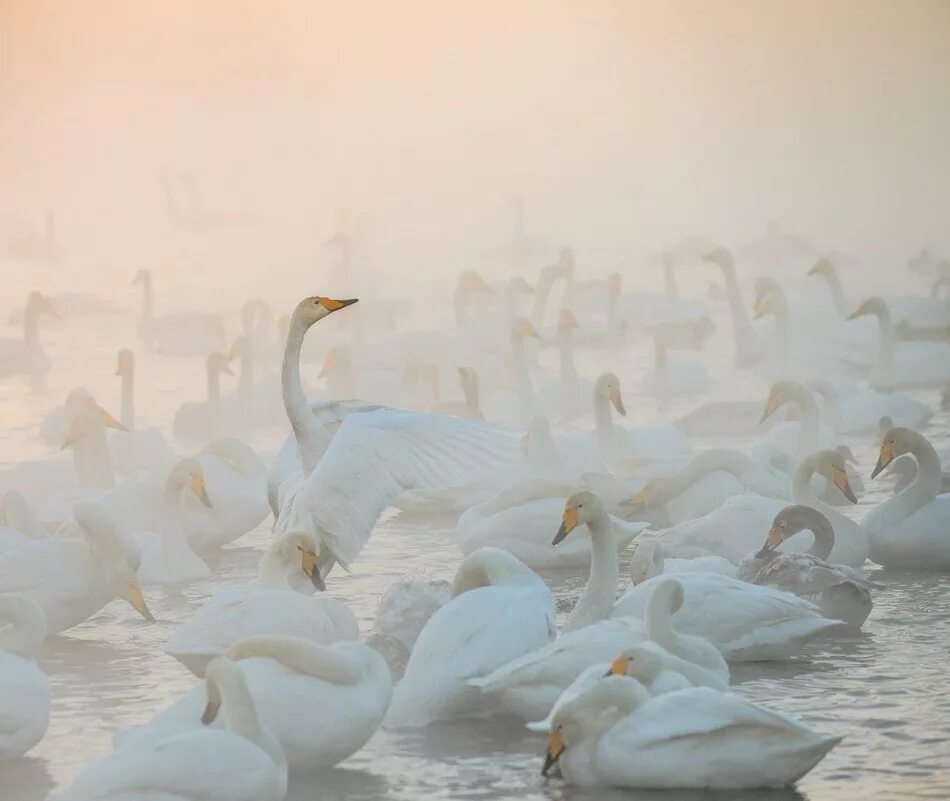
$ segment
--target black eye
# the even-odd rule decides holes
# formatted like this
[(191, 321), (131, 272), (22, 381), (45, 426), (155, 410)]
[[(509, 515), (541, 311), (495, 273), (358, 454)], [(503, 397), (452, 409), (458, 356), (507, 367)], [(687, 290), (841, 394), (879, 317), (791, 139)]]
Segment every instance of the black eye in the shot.
[(299, 546), (296, 546), (299, 551), (303, 551), (303, 550), (302, 546), (298, 545)]

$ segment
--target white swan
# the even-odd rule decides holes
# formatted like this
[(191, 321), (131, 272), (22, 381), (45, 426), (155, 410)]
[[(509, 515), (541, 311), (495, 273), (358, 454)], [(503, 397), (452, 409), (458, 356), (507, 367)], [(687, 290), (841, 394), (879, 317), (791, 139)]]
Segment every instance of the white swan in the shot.
[(950, 537), (947, 530), (947, 523), (950, 518), (950, 495), (939, 495), (943, 476), (939, 458), (933, 446), (923, 435), (906, 428), (894, 427), (884, 434), (877, 463), (871, 475), (875, 477), (894, 460), (904, 454), (910, 454), (917, 461), (917, 475), (911, 484), (891, 498), (877, 505), (864, 519), (863, 525), (870, 542), (870, 560), (878, 564), (893, 568), (950, 571)]
[(474, 368), (466, 366), (458, 367), (458, 371), (463, 397), (463, 401), (444, 401), (437, 404), (433, 410), (437, 413), (477, 420), (484, 420), (481, 407), (478, 375)]
[[(815, 605), (790, 593), (754, 585), (717, 573), (683, 572), (672, 578), (658, 576), (635, 586), (617, 602), (613, 617), (642, 617), (648, 615), (658, 583), (669, 583), (678, 587), (680, 606), (674, 604), (672, 622), (678, 630), (690, 635), (700, 635), (714, 645), (729, 661), (754, 661), (784, 658), (798, 654), (803, 643), (841, 622), (824, 618)], [(684, 655), (660, 640), (661, 645), (679, 655)]]
[(724, 248), (717, 248), (703, 255), (704, 260), (717, 265), (724, 273), (736, 352), (735, 361), (737, 366), (741, 368), (753, 366), (764, 359), (768, 351), (761, 339), (755, 336), (742, 298), (731, 251)]
[(0, 762), (21, 757), (42, 740), (48, 728), (50, 713), (50, 687), (46, 676), (33, 660), (46, 636), (46, 626), (42, 611), (36, 603), (25, 597), (13, 594), (0, 594), (0, 685), (0, 758)]
[(187, 488), (205, 507), (212, 508), (212, 503), (207, 493), (205, 479), (201, 464), (195, 459), (186, 457), (178, 461), (170, 471), (161, 495), (158, 532), (146, 531), (133, 532), (141, 557), (141, 563), (137, 572), (139, 581), (144, 584), (184, 583), (211, 576), (210, 568), (191, 549), (182, 524), (182, 510), (183, 496)]
[(220, 374), (233, 375), (228, 362), (228, 357), (220, 351), (213, 351), (206, 357), (207, 401), (189, 401), (176, 410), (173, 419), (172, 430), (175, 437), (183, 439), (200, 440), (212, 439), (221, 434), (223, 427), (220, 400)]
[(877, 361), (868, 378), (870, 387), (886, 392), (909, 388), (943, 388), (950, 385), (950, 345), (945, 343), (917, 341), (896, 343), (893, 319), (888, 304), (879, 297), (872, 297), (863, 302), (848, 319), (853, 319), (866, 315), (874, 315), (878, 319), (879, 337), (879, 348)]
[[(774, 587), (806, 598), (815, 603), (827, 618), (841, 620), (859, 629), (870, 613), (872, 606), (869, 582), (863, 573), (843, 565), (834, 564), (828, 561), (834, 545), (834, 530), (828, 518), (816, 509), (801, 504), (784, 508), (774, 519), (765, 543), (755, 558), (765, 563), (748, 580), (755, 584)], [(776, 548), (788, 538), (803, 530), (810, 530), (814, 536), (814, 544), (808, 553), (775, 552)]]
[[(459, 544), (464, 555), (484, 546), (503, 548), (533, 569), (587, 566), (590, 562), (593, 539), (576, 538), (555, 548), (551, 548), (551, 532), (555, 528), (564, 508), (564, 500), (574, 492), (573, 486), (542, 478), (528, 478), (510, 485), (489, 499), (470, 508), (458, 519)], [(610, 517), (615, 550), (621, 551), (646, 527), (647, 523), (629, 523), (619, 518)]]
[[(225, 659), (218, 659), (209, 665), (205, 681), (207, 700), (201, 719), (205, 726), (184, 732), (142, 738), (87, 766), (71, 786), (52, 795), (50, 801), (117, 801), (121, 799), (150, 801), (283, 801), (287, 787), (287, 763), (277, 737), (263, 725), (243, 673), (238, 666)], [(222, 709), (227, 721), (226, 728), (213, 728), (207, 725), (216, 720)]]
[(0, 378), (21, 374), (28, 374), (34, 381), (41, 378), (50, 370), (50, 363), (39, 337), (39, 319), (43, 314), (58, 317), (58, 313), (49, 300), (40, 293), (34, 291), (28, 297), (23, 318), (23, 339), (0, 338)]
[(932, 417), (933, 411), (928, 405), (905, 395), (889, 393), (881, 393), (844, 382), (825, 379), (817, 379), (807, 382), (807, 386), (822, 398), (822, 417), (826, 419), (838, 434), (878, 433), (881, 417), (890, 417), (894, 424), (915, 429), (922, 428)]
[(732, 577), (736, 577), (736, 566), (728, 560), (715, 555), (703, 556), (687, 559), (667, 559), (664, 554), (661, 542), (654, 536), (643, 536), (634, 541), (629, 564), (629, 571), (633, 584), (636, 585), (656, 576), (675, 574), (686, 572), (711, 572)]
[(156, 428), (138, 428), (136, 424), (135, 401), (135, 357), (131, 350), (123, 349), (118, 352), (118, 361), (116, 373), (121, 379), (121, 410), (119, 420), (126, 430), (115, 433), (110, 439), (110, 452), (114, 467), (123, 475), (134, 476), (144, 473), (151, 474), (160, 473), (167, 468), (173, 457), (161, 431)]
[(736, 695), (705, 688), (686, 689), (651, 697), (639, 682), (626, 676), (610, 676), (562, 706), (553, 716), (542, 772), (545, 776), (558, 764), (566, 783), (590, 788), (600, 786), (677, 789), (750, 789), (793, 784), (814, 767), (842, 738), (820, 735), (785, 715), (758, 707)]
[(785, 405), (791, 405), (799, 411), (800, 419), (781, 423), (772, 428), (765, 437), (765, 441), (797, 460), (823, 447), (832, 447), (836, 442), (836, 435), (830, 427), (822, 423), (819, 409), (813, 396), (803, 384), (792, 381), (779, 381), (771, 387), (760, 422), (763, 423)]
[(676, 359), (670, 360), (668, 342), (670, 334), (664, 325), (653, 330), (654, 350), (654, 365), (652, 369), (645, 372), (639, 383), (639, 390), (642, 395), (663, 399), (702, 394), (710, 388), (712, 382), (706, 367), (700, 362)]
[(325, 589), (318, 568), (317, 544), (313, 537), (297, 533), (275, 539), (262, 558), (257, 582), (245, 588), (217, 593), (188, 620), (179, 626), (168, 640), (165, 651), (198, 676), (203, 675), (206, 666), (213, 657), (224, 655), (235, 642), (243, 638), (271, 634), (301, 637), (317, 644), (329, 644), (339, 640), (356, 640), (359, 635), (358, 622), (347, 604), (337, 599), (323, 596), (311, 597), (312, 588)]
[(36, 602), (43, 611), (48, 634), (57, 634), (86, 620), (115, 598), (124, 598), (148, 621), (154, 620), (146, 605), (136, 576), (137, 554), (128, 554), (115, 527), (103, 510), (95, 504), (82, 502), (75, 505), (75, 517), (86, 540), (51, 538), (37, 541), (0, 556), (0, 592), (21, 594)]
[(546, 383), (538, 390), (538, 404), (550, 417), (560, 420), (570, 420), (583, 415), (589, 408), (589, 400), (592, 388), (591, 382), (579, 376), (574, 357), (573, 333), (578, 327), (577, 319), (569, 309), (561, 309), (558, 320), (557, 346), (559, 357), (559, 375), (556, 380)]
[(553, 598), (542, 580), (532, 571), (507, 552), (493, 548), (484, 548), (467, 556), (460, 565), (453, 584), (453, 599), (434, 614), (421, 632), (410, 657), (403, 680), (396, 685), (386, 723), (390, 727), (415, 727), (446, 719), (485, 715), (493, 711), (481, 692), (467, 683), (467, 677), (485, 674), (521, 655), (532, 652), (551, 640), (555, 634)]
[(43, 538), (45, 534), (23, 494), (17, 490), (11, 489), (5, 492), (0, 500), (0, 555), (36, 540)]
[[(362, 748), (378, 728), (388, 707), (392, 691), (392, 679), (385, 661), (374, 648), (355, 642), (338, 642), (325, 646), (302, 638), (279, 635), (263, 635), (239, 640), (230, 647), (227, 656), (243, 673), (262, 724), (277, 736), (291, 771), (308, 772), (336, 764)], [(200, 685), (189, 691), (143, 726), (122, 732), (117, 739), (117, 747), (126, 747), (144, 737), (199, 728), (205, 701), (203, 689)], [(221, 728), (222, 721), (216, 719), (215, 726)]]

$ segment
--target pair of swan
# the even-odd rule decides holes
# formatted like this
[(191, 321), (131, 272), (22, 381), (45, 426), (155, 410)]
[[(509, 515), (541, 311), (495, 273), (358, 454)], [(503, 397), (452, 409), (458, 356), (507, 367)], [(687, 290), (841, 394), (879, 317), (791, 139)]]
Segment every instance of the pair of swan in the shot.
[[(236, 663), (222, 657), (209, 665), (206, 675), (203, 710), (198, 727), (141, 738), (86, 767), (70, 786), (54, 793), (50, 801), (111, 801), (115, 799), (201, 799), (205, 801), (282, 801), (286, 794), (288, 777), (287, 761), (278, 738), (263, 722), (244, 673)], [(210, 726), (220, 717), (228, 722), (221, 728)]]
[(884, 433), (877, 463), (872, 473), (872, 478), (876, 477), (896, 459), (906, 454), (912, 455), (917, 464), (917, 475), (911, 483), (891, 498), (877, 505), (864, 519), (863, 525), (870, 541), (870, 557), (873, 562), (891, 568), (946, 571), (950, 568), (950, 538), (947, 534), (947, 522), (950, 518), (950, 495), (940, 494), (943, 477), (939, 456), (933, 446), (923, 435), (906, 428), (894, 427)]
[(26, 374), (34, 380), (39, 380), (50, 371), (50, 362), (40, 340), (39, 325), (40, 317), (44, 315), (58, 317), (59, 313), (48, 299), (39, 292), (34, 291), (28, 297), (23, 317), (23, 335), (21, 339), (16, 339), (4, 337), (0, 338), (0, 378), (21, 374)]
[(0, 593), (20, 594), (34, 601), (43, 611), (48, 635), (57, 634), (83, 622), (116, 598), (126, 599), (148, 622), (154, 620), (145, 602), (136, 573), (139, 559), (137, 551), (124, 542), (112, 521), (97, 504), (81, 502), (76, 504), (74, 514), (84, 538), (52, 538), (37, 540), (0, 556)]
[(179, 626), (168, 640), (165, 651), (198, 676), (202, 676), (208, 663), (214, 658), (225, 654), (236, 641), (248, 637), (274, 634), (300, 637), (320, 645), (330, 644), (339, 640), (356, 640), (359, 635), (358, 622), (347, 604), (335, 598), (311, 595), (314, 588), (324, 589), (319, 569), (318, 544), (314, 537), (300, 532), (276, 538), (262, 558), (257, 581), (245, 588), (218, 592), (188, 620)]
[(49, 725), (51, 689), (46, 676), (34, 661), (36, 655), (46, 636), (46, 625), (42, 610), (35, 602), (21, 595), (0, 593), (0, 719), (0, 763), (20, 757), (41, 741)]
[[(232, 644), (226, 654), (243, 674), (262, 724), (274, 734), (279, 742), (291, 771), (311, 771), (332, 766), (362, 748), (379, 727), (390, 701), (392, 690), (392, 679), (385, 661), (374, 648), (349, 640), (322, 645), (305, 638), (280, 635), (262, 635), (242, 639)], [(119, 734), (116, 739), (119, 750), (167, 733), (199, 729), (205, 693), (199, 685), (186, 693), (144, 725)], [(222, 728), (220, 717), (213, 725)]]
[(788, 716), (757, 706), (733, 694), (702, 687), (684, 689), (652, 697), (639, 681), (623, 675), (610, 675), (557, 707), (547, 728), (550, 734), (541, 774), (548, 775), (556, 764), (567, 783), (585, 787), (617, 787), (677, 789), (752, 789), (793, 784), (815, 766), (842, 738), (818, 734)]
[[(793, 505), (780, 511), (773, 521), (764, 545), (760, 551), (740, 563), (737, 577), (755, 584), (774, 587), (808, 599), (815, 603), (826, 618), (841, 620), (859, 629), (870, 613), (872, 606), (870, 586), (865, 575), (858, 570), (828, 562), (834, 543), (834, 530), (827, 517), (817, 510), (807, 506)], [(811, 530), (815, 541), (807, 553), (779, 552), (775, 550), (786, 540), (803, 530)]]

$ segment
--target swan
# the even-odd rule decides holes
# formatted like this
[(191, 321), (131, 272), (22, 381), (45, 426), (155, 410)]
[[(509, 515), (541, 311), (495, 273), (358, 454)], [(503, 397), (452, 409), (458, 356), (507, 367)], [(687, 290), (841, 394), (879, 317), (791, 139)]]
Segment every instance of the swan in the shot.
[(950, 495), (939, 495), (943, 477), (939, 458), (932, 444), (922, 435), (907, 428), (893, 427), (883, 435), (878, 461), (871, 475), (874, 479), (894, 460), (908, 453), (917, 461), (917, 475), (911, 484), (889, 499), (875, 506), (864, 520), (863, 525), (869, 539), (871, 561), (889, 568), (950, 571), (950, 537), (947, 533), (947, 522), (950, 518)]
[(922, 428), (932, 418), (933, 412), (929, 406), (905, 395), (880, 393), (875, 391), (826, 379), (817, 379), (807, 382), (807, 386), (822, 398), (822, 415), (831, 425), (837, 434), (848, 434), (877, 433), (881, 417), (889, 417), (896, 425), (916, 429)]
[(517, 657), (534, 651), (555, 637), (554, 601), (549, 590), (536, 574), (507, 552), (494, 548), (483, 548), (465, 557), (455, 575), (451, 599), (429, 619), (415, 643), (403, 679), (396, 685), (385, 723), (390, 727), (421, 727), (440, 720), (489, 714), (492, 710), (481, 692), (467, 683), (468, 677), (486, 674)]
[[(239, 640), (230, 647), (226, 655), (243, 673), (262, 723), (279, 741), (291, 771), (311, 771), (332, 766), (362, 748), (379, 727), (391, 699), (392, 679), (386, 663), (375, 649), (357, 642), (340, 642), (324, 645), (297, 637), (278, 635), (263, 635)], [(117, 740), (117, 748), (123, 748), (145, 737), (153, 738), (158, 734), (198, 729), (205, 702), (203, 688), (199, 685), (189, 691), (143, 726), (121, 733)], [(222, 728), (221, 721), (216, 720), (215, 727)]]
[(932, 388), (941, 389), (950, 385), (950, 344), (924, 341), (896, 342), (893, 319), (888, 305), (881, 297), (871, 297), (863, 302), (847, 319), (852, 320), (869, 314), (878, 318), (879, 342), (878, 358), (868, 378), (869, 385), (874, 389), (886, 392), (911, 388)]
[[(648, 617), (660, 583), (669, 583), (668, 593), (676, 593), (674, 603), (663, 606), (672, 617), (671, 625), (663, 629), (672, 632), (673, 623), (682, 638), (691, 635), (707, 644), (712, 643), (725, 658), (732, 662), (781, 659), (798, 654), (803, 643), (825, 630), (840, 625), (840, 621), (825, 619), (815, 605), (795, 595), (768, 587), (760, 587), (718, 573), (680, 572), (673, 578), (658, 575), (631, 588), (616, 604), (612, 617)], [(687, 659), (683, 653), (669, 646), (665, 641), (650, 637), (668, 649)]]
[(19, 490), (10, 489), (5, 492), (0, 500), (0, 555), (46, 536), (23, 494)]
[(4, 710), (0, 718), (0, 762), (21, 757), (43, 739), (49, 724), (51, 694), (48, 679), (34, 661), (36, 654), (46, 637), (46, 624), (41, 608), (29, 598), (14, 594), (0, 594), (0, 693), (0, 709)]
[(702, 394), (710, 388), (711, 379), (704, 365), (700, 362), (676, 360), (670, 361), (668, 342), (670, 335), (666, 327), (662, 326), (653, 331), (654, 353), (654, 367), (643, 375), (639, 384), (639, 390), (642, 395), (663, 399)]
[(48, 299), (39, 292), (35, 291), (28, 296), (23, 317), (23, 339), (0, 338), (0, 378), (21, 374), (28, 374), (34, 381), (40, 379), (48, 373), (50, 368), (50, 361), (40, 341), (39, 334), (39, 319), (44, 315), (59, 317), (59, 313)]
[(789, 785), (806, 775), (842, 738), (817, 734), (798, 721), (748, 702), (736, 695), (702, 687), (692, 688), (651, 697), (639, 682), (626, 676), (608, 676), (557, 710), (552, 719), (542, 774), (546, 776), (557, 764), (567, 784), (589, 787), (601, 786), (676, 789), (749, 789)]
[(59, 448), (68, 437), (73, 418), (79, 409), (94, 398), (85, 387), (78, 386), (70, 390), (63, 403), (50, 411), (40, 425), (39, 433), (42, 441), (49, 446)]
[[(192, 730), (141, 738), (86, 767), (70, 787), (52, 794), (50, 801), (117, 801), (122, 798), (160, 801), (283, 801), (287, 788), (287, 762), (277, 737), (263, 724), (243, 671), (228, 659), (220, 658), (209, 664), (205, 680), (206, 702), (200, 720), (205, 725)], [(223, 712), (227, 727), (217, 728), (209, 726)]]
[(210, 509), (213, 505), (206, 491), (206, 483), (201, 464), (195, 459), (186, 457), (175, 463), (168, 476), (161, 496), (159, 532), (137, 531), (132, 533), (142, 558), (137, 572), (140, 583), (147, 584), (183, 583), (209, 577), (211, 572), (207, 565), (192, 550), (182, 525), (182, 510), (183, 494), (187, 488), (202, 504)]
[(318, 321), (356, 301), (340, 301), (318, 296), (301, 300), (292, 316), (282, 370), (284, 403), (296, 439), (302, 471), (290, 481), (285, 479), (275, 530), (279, 533), (307, 531), (320, 537), (320, 570), (325, 577), (337, 561), (345, 568), (362, 549), (380, 515), (407, 490), (427, 491), (434, 494), (434, 504), (451, 501), (454, 491), (481, 483), (500, 484), (519, 458), (517, 438), (511, 433), (469, 420), (429, 414), (386, 409), (348, 414), (332, 439), (315, 418), (304, 394), (299, 372), (299, 350), (307, 330)]
[(68, 434), (60, 449), (71, 449), (79, 486), (108, 491), (116, 485), (105, 429), (110, 428), (123, 432), (125, 428), (89, 395), (73, 413)]
[(126, 430), (114, 434), (110, 439), (110, 454), (114, 466), (121, 474), (134, 476), (140, 473), (151, 473), (160, 472), (167, 468), (172, 459), (172, 454), (160, 430), (156, 428), (139, 429), (136, 425), (135, 402), (135, 355), (130, 349), (123, 349), (118, 352), (116, 376), (121, 377), (121, 410), (119, 420)]
[(220, 434), (223, 427), (220, 402), (220, 374), (233, 375), (226, 354), (215, 350), (206, 357), (207, 393), (208, 399), (204, 401), (194, 401), (186, 403), (175, 411), (172, 427), (173, 434), (176, 438), (197, 440), (214, 438)]
[(538, 394), (539, 405), (552, 417), (561, 420), (574, 419), (584, 414), (588, 410), (592, 384), (580, 376), (575, 363), (572, 337), (579, 324), (570, 309), (561, 309), (558, 320), (557, 343), (559, 358), (559, 379), (542, 385)]
[[(487, 545), (504, 549), (532, 568), (582, 567), (590, 564), (593, 535), (590, 541), (573, 539), (557, 548), (551, 548), (550, 535), (563, 511), (565, 499), (576, 491), (573, 486), (540, 477), (523, 479), (508, 486), (489, 499), (468, 509), (458, 520), (459, 545), (464, 555)], [(617, 551), (621, 551), (646, 527), (647, 523), (629, 523), (619, 518), (609, 517), (610, 536)]]
[(146, 605), (136, 574), (137, 554), (128, 554), (117, 530), (103, 510), (94, 503), (82, 502), (76, 504), (74, 514), (85, 540), (51, 538), (36, 541), (0, 556), (0, 592), (20, 594), (36, 602), (44, 614), (48, 635), (57, 634), (83, 622), (116, 598), (124, 598), (149, 622), (155, 621)]
[(634, 543), (628, 569), (634, 586), (656, 576), (691, 572), (711, 572), (732, 577), (736, 576), (736, 566), (722, 557), (710, 555), (687, 559), (666, 559), (662, 546), (657, 537), (645, 536), (640, 538)]
[(613, 373), (603, 373), (595, 382), (593, 395), (594, 401), (595, 435), (604, 462), (626, 458), (656, 460), (689, 454), (690, 447), (686, 436), (679, 430), (671, 426), (629, 429), (616, 426), (612, 418), (611, 407), (621, 415), (626, 416), (619, 380)]
[(155, 317), (154, 312), (153, 279), (150, 270), (139, 270), (132, 283), (142, 285), (143, 301), (139, 336), (147, 345), (163, 355), (184, 357), (205, 356), (210, 352), (223, 350), (227, 347), (223, 321), (219, 315), (200, 312), (181, 312)]
[(433, 409), (436, 413), (482, 421), (484, 417), (481, 410), (478, 374), (473, 367), (461, 366), (458, 371), (463, 397), (463, 401), (444, 401), (437, 404)]
[(248, 637), (273, 634), (300, 637), (319, 644), (328, 644), (341, 640), (356, 640), (359, 635), (358, 622), (347, 604), (337, 599), (322, 596), (312, 597), (308, 591), (325, 589), (318, 567), (317, 543), (312, 536), (297, 533), (276, 538), (262, 558), (257, 582), (244, 588), (217, 593), (189, 619), (179, 626), (168, 640), (164, 650), (200, 678), (211, 659), (225, 654), (236, 641)]
[[(784, 508), (774, 519), (765, 543), (755, 557), (765, 564), (749, 579), (752, 583), (784, 590), (813, 601), (825, 617), (842, 620), (859, 629), (870, 613), (872, 604), (869, 584), (864, 574), (847, 566), (834, 564), (828, 561), (834, 545), (834, 530), (827, 517), (817, 510), (805, 505), (795, 505)], [(775, 549), (788, 538), (803, 530), (811, 530), (814, 536), (814, 544), (808, 553), (776, 553)]]
[(797, 460), (823, 447), (830, 447), (835, 444), (836, 437), (834, 431), (821, 421), (821, 415), (814, 397), (802, 383), (791, 381), (779, 381), (771, 386), (764, 410), (759, 424), (763, 423), (785, 405), (791, 405), (799, 411), (800, 419), (781, 423), (772, 428), (765, 437), (765, 441)]
[(735, 360), (736, 366), (742, 368), (750, 367), (762, 361), (768, 352), (761, 339), (755, 336), (742, 297), (734, 265), (733, 253), (725, 248), (717, 248), (708, 252), (703, 256), (703, 260), (717, 265), (722, 271), (724, 275), (736, 351)]

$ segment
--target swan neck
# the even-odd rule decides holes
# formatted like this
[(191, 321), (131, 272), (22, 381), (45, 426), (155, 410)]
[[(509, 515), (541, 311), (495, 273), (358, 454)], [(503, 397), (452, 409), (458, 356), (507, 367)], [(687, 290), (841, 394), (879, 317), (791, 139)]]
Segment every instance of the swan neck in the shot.
[(751, 325), (743, 303), (735, 268), (731, 265), (720, 265), (724, 275), (727, 295), (733, 327), (734, 336), (738, 347), (745, 341), (745, 338), (751, 335)]
[(364, 671), (359, 660), (349, 654), (341, 653), (338, 649), (294, 637), (261, 636), (246, 639), (239, 646), (240, 658), (263, 657), (273, 659), (295, 673), (313, 677), (335, 685), (352, 685), (358, 683)]
[(828, 284), (836, 310), (843, 317), (847, 317), (850, 313), (850, 309), (844, 294), (843, 288), (840, 280), (838, 276), (834, 271), (823, 276)]
[(207, 368), (207, 383), (208, 399), (212, 407), (217, 407), (220, 400), (220, 373), (217, 366), (209, 364)]
[(292, 428), (297, 444), (299, 457), (305, 474), (309, 475), (315, 467), (324, 444), (325, 437), (310, 408), (303, 389), (300, 372), (300, 353), (303, 341), (308, 328), (295, 314), (291, 319), (287, 335), (281, 373), (283, 399), (286, 413)]
[(191, 550), (185, 533), (182, 526), (182, 515), (181, 504), (184, 487), (176, 482), (169, 482), (163, 490), (160, 511), (160, 528), (164, 559), (168, 567), (174, 565), (182, 556)]
[(644, 617), (645, 629), (649, 638), (672, 653), (680, 653), (680, 637), (673, 626), (672, 617), (675, 611), (672, 607), (673, 605), (668, 598), (666, 588), (662, 587), (656, 587), (647, 601)]
[(237, 676), (231, 677), (219, 689), (226, 712), (229, 730), (267, 749), (264, 745), (263, 731), (260, 722), (255, 704), (242, 676), (239, 672)]
[(120, 422), (130, 431), (135, 430), (135, 390), (134, 373), (129, 369), (122, 371), (121, 380), (121, 409)]
[(834, 545), (834, 530), (829, 520), (824, 515), (815, 515), (813, 520), (808, 523), (814, 537), (814, 541), (809, 551), (810, 555), (822, 560), (827, 560), (832, 552)]
[(595, 393), (594, 402), (595, 434), (596, 433), (598, 444), (603, 456), (607, 456), (614, 431), (614, 426), (609, 399), (603, 396), (599, 393)]
[(879, 329), (879, 343), (878, 368), (893, 369), (895, 365), (895, 336), (892, 318), (889, 309), (885, 307), (878, 310), (876, 316), (878, 317)]
[(619, 583), (619, 559), (612, 524), (607, 513), (603, 512), (598, 518), (588, 523), (591, 541), (591, 568), (588, 582), (564, 627), (565, 632), (576, 630), (590, 624), (607, 618), (613, 608)]
[(905, 517), (934, 501), (939, 493), (942, 483), (942, 466), (938, 455), (932, 444), (923, 436), (914, 432), (910, 453), (917, 461), (917, 473), (913, 481), (900, 492), (884, 504), (891, 512), (896, 511), (899, 518)]

